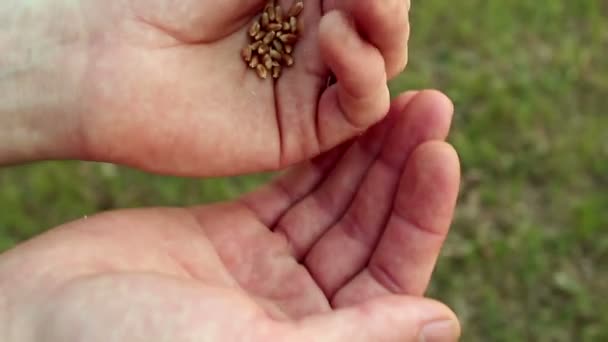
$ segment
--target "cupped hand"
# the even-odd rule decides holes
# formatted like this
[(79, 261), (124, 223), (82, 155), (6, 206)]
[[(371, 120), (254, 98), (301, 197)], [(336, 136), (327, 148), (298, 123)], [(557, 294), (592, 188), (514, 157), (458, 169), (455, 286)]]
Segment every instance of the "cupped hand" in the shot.
[[(262, 80), (242, 61), (240, 53), (248, 40), (247, 31), (265, 5), (264, 0), (183, 0), (114, 0), (110, 1), (88, 0), (80, 4), (87, 40), (82, 81), (77, 91), (80, 134), (83, 142), (83, 158), (124, 164), (154, 172), (191, 176), (218, 176), (279, 169), (316, 156), (356, 136), (383, 118), (388, 111), (390, 101), (387, 80), (395, 76), (406, 66), (407, 54), (409, 0), (306, 0), (300, 19), (303, 28), (294, 52), (295, 65), (285, 70), (278, 82)], [(286, 12), (295, 0), (282, 0), (277, 2)], [(335, 75), (337, 83), (327, 87), (329, 74)]]
[(456, 341), (460, 330), (454, 314), (442, 304), (422, 298), (452, 219), (459, 183), (459, 163), (455, 151), (443, 141), (448, 133), (452, 107), (447, 99), (434, 91), (406, 94), (396, 99), (387, 118), (361, 137), (310, 162), (301, 164), (265, 187), (234, 202), (184, 209), (162, 208), (111, 212), (67, 224), (20, 246), (0, 257), (0, 304), (9, 323), (3, 341), (106, 341)]

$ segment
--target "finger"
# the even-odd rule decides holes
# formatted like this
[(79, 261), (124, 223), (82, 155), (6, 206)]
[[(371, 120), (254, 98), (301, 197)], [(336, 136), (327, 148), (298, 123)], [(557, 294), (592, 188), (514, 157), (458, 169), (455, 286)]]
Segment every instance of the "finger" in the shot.
[(362, 137), (352, 144), (348, 150), (319, 186), (307, 196), (288, 210), (281, 218), (275, 227), (275, 231), (283, 234), (288, 238), (295, 257), (300, 260), (331, 225), (338, 220), (351, 202), (355, 192), (382, 147), (382, 143), (388, 131), (400, 117), (403, 111), (416, 95), (416, 91), (403, 94), (395, 100), (391, 111), (386, 119), (380, 124), (375, 126)]
[(392, 293), (419, 296), (424, 294), (441, 249), (452, 221), (459, 188), (460, 176), (458, 156), (451, 146), (443, 142), (429, 142), (419, 147), (413, 154), (403, 175), (396, 201), (385, 231), (367, 267), (336, 294), (333, 300), (334, 305), (340, 307), (367, 300), (369, 298)]
[(441, 341), (448, 342), (457, 341), (460, 335), (460, 326), (454, 313), (444, 305), (429, 299), (391, 296), (326, 314), (314, 316), (299, 323), (289, 341), (318, 341), (323, 342), (354, 341), (375, 341), (379, 342), (400, 341), (414, 342), (423, 341)]
[[(310, 212), (303, 208), (311, 208), (305, 204), (299, 204), (298, 202), (315, 190), (317, 186), (335, 166), (336, 162), (341, 159), (346, 150), (353, 144), (345, 143), (313, 160), (305, 162), (287, 171), (267, 185), (241, 198), (242, 203), (249, 207), (264, 224), (269, 227), (275, 226), (280, 217), (284, 215), (289, 209), (293, 211), (293, 206), (301, 206), (300, 211), (306, 217), (321, 217), (319, 212)], [(415, 95), (417, 91), (410, 91), (404, 93), (394, 101), (391, 112), (400, 113)], [(379, 140), (390, 124), (388, 120), (367, 132), (365, 140), (370, 142)], [(347, 162), (347, 166), (343, 167), (343, 173), (352, 173), (354, 165), (362, 165), (357, 162)], [(302, 201), (311, 203), (313, 199), (307, 198)], [(303, 222), (297, 218), (294, 222)], [(379, 150), (379, 145), (375, 150)], [(368, 151), (372, 150), (371, 146)]]
[(409, 8), (409, 1), (399, 0), (330, 0), (325, 3), (324, 9), (328, 11), (337, 9), (345, 12), (354, 18), (358, 29), (366, 39), (380, 50), (384, 58), (386, 66), (386, 72), (390, 80), (401, 72), (405, 67), (407, 63), (407, 47), (409, 36), (409, 20), (408, 16)]
[(241, 197), (240, 201), (247, 207), (252, 210), (259, 220), (268, 227), (273, 227), (277, 221), (289, 208), (297, 203), (304, 197), (310, 193), (325, 177), (327, 173), (331, 170), (344, 153), (349, 144), (344, 144), (337, 147), (333, 150), (309, 161), (304, 162), (288, 170), (282, 175), (273, 180), (272, 182), (251, 193)]
[(324, 151), (361, 132), (381, 120), (388, 112), (390, 104), (390, 98), (382, 55), (376, 48), (361, 39), (350, 19), (341, 12), (334, 11), (327, 14), (322, 18), (319, 29), (319, 45), (323, 60), (335, 75), (337, 83), (325, 90), (320, 99), (317, 122), (318, 137), (320, 148)]
[(453, 109), (451, 102), (442, 94), (435, 91), (424, 91), (417, 95), (407, 107), (404, 114), (396, 121), (388, 135), (378, 159), (369, 170), (354, 199), (340, 220), (334, 224), (312, 248), (306, 257), (306, 264), (317, 282), (328, 297), (332, 297), (335, 293), (366, 266), (385, 227), (393, 205), (397, 187), (407, 161), (413, 151), (425, 141), (445, 139), (449, 130)]

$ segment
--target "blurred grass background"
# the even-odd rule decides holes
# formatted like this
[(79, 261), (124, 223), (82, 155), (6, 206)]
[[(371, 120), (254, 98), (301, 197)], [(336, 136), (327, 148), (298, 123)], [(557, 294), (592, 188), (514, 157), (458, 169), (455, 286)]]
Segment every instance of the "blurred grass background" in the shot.
[[(457, 111), (451, 140), (459, 151), (463, 166), (463, 185), (456, 221), (434, 278), (430, 295), (445, 301), (457, 311), (464, 325), (464, 341), (608, 341), (608, 154), (608, 21), (608, 2), (604, 0), (514, 0), (510, 1), (464, 0), (453, 2), (442, 0), (413, 0), (411, 58), (408, 70), (391, 84), (393, 92), (415, 88), (437, 88), (446, 92), (455, 102)], [(254, 176), (229, 179), (197, 180), (155, 176), (109, 165), (68, 162), (53, 162), (0, 170), (0, 251), (55, 225), (103, 210), (139, 206), (184, 205), (232, 198), (266, 180), (268, 176)]]

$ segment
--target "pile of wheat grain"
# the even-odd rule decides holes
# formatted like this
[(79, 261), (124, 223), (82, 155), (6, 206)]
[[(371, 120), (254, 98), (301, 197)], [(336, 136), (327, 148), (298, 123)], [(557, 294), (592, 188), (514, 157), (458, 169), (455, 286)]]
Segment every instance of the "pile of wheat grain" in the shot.
[(248, 31), (249, 41), (248, 45), (243, 48), (241, 52), (242, 58), (249, 68), (256, 71), (257, 75), (262, 79), (266, 79), (270, 73), (273, 79), (278, 79), (281, 75), (283, 67), (290, 67), (294, 65), (294, 61), (293, 52), (301, 31), (301, 23), (298, 18), (304, 7), (302, 0), (297, 0), (285, 14), (280, 5), (276, 5), (274, 0), (270, 0), (266, 5), (261, 15), (256, 18)]

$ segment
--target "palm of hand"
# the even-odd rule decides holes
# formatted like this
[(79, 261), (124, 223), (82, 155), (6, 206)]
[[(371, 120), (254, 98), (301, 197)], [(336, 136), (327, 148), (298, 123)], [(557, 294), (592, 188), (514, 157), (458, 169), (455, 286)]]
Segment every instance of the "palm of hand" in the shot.
[[(191, 209), (150, 209), (110, 213), (72, 223), (28, 243), (7, 254), (0, 266), (0, 274), (15, 275), (0, 287), (9, 298), (34, 303), (35, 313), (17, 312), (14, 316), (32, 319), (39, 323), (40, 330), (32, 330), (46, 341), (201, 341), (283, 340), (364, 341), (414, 340), (420, 322), (434, 318), (407, 311), (424, 292), (451, 219), (458, 186), (458, 160), (446, 143), (428, 141), (445, 139), (450, 121), (449, 104), (435, 93), (426, 92), (419, 95), (407, 94), (399, 98), (385, 121), (348, 146), (335, 150), (315, 161), (299, 166), (268, 186), (235, 202)], [(390, 297), (391, 293), (415, 297)]]
[[(294, 52), (295, 65), (287, 70), (276, 84), (269, 80), (263, 81), (247, 68), (240, 58), (240, 52), (247, 40), (246, 30), (264, 5), (263, 0), (231, 1), (209, 1), (129, 0), (118, 5), (92, 10), (96, 17), (90, 20), (93, 33), (81, 98), (82, 125), (89, 158), (126, 164), (151, 171), (184, 175), (226, 175), (275, 169), (318, 155), (353, 137), (383, 117), (389, 108), (389, 95), (386, 80), (399, 72), (405, 64), (407, 32), (407, 4), (401, 0), (391, 0), (380, 5), (375, 1), (306, 1), (302, 18), (304, 30)], [(337, 8), (353, 18), (358, 30), (347, 21), (345, 16), (334, 13), (322, 18), (322, 14)], [(338, 83), (326, 89), (330, 69), (337, 77)], [(369, 42), (362, 39), (357, 30), (371, 37)], [(293, 2), (282, 0), (283, 8), (288, 8)]]

